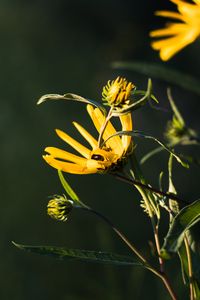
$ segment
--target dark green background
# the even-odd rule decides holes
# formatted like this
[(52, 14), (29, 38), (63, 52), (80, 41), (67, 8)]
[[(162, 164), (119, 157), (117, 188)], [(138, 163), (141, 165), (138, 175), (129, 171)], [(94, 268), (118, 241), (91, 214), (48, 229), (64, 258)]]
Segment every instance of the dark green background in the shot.
[[(0, 276), (0, 299), (31, 300), (68, 300), (91, 299), (119, 300), (140, 299), (169, 299), (161, 283), (149, 273), (138, 268), (97, 265), (57, 261), (49, 258), (21, 252), (11, 244), (12, 240), (21, 243), (37, 245), (53, 245), (96, 250), (112, 251), (129, 255), (129, 251), (108, 227), (92, 216), (80, 211), (74, 211), (67, 223), (54, 222), (46, 214), (46, 206), (49, 195), (63, 193), (56, 172), (43, 161), (41, 157), (45, 146), (66, 146), (55, 135), (54, 128), (59, 128), (78, 137), (71, 123), (75, 119), (88, 128), (91, 127), (83, 104), (56, 102), (49, 102), (38, 107), (35, 102), (42, 94), (72, 92), (92, 99), (101, 100), (101, 90), (108, 80), (120, 75), (125, 76), (141, 89), (146, 87), (147, 77), (135, 73), (111, 69), (111, 62), (118, 60), (141, 60), (160, 63), (158, 55), (150, 47), (149, 30), (160, 27), (163, 21), (153, 16), (153, 10), (172, 7), (167, 1), (134, 1), (124, 0), (96, 1), (66, 0), (16, 1), (0, 0), (0, 85), (1, 175), (1, 232), (0, 247), (1, 251)], [(108, 216), (149, 256), (151, 252), (147, 242), (153, 239), (149, 221), (139, 206), (140, 196), (126, 184), (115, 180), (107, 175), (74, 176), (68, 175), (68, 180), (84, 202), (99, 210)], [(146, 107), (134, 114), (134, 127), (163, 139), (162, 132), (171, 114)], [(198, 182), (199, 168), (194, 166), (188, 171), (175, 164), (176, 169), (174, 173), (175, 181), (179, 194), (186, 199), (193, 200), (198, 198)], [(173, 92), (176, 102), (190, 126), (199, 130), (199, 98), (195, 95), (175, 87)], [(200, 43), (196, 42), (187, 48), (166, 64), (198, 76), (200, 67), (199, 52)], [(162, 154), (148, 162), (143, 168), (152, 185), (157, 186), (159, 172), (164, 169), (166, 180), (167, 154)], [(178, 289), (181, 299), (187, 299), (186, 292), (182, 289), (178, 263), (175, 259), (169, 262), (174, 286)], [(154, 79), (154, 92), (160, 101), (161, 107), (169, 108), (166, 95), (166, 84)], [(154, 148), (152, 142), (137, 140), (137, 154), (139, 158), (149, 150)], [(163, 235), (167, 229), (165, 221), (162, 227)], [(190, 150), (197, 153), (194, 147)]]

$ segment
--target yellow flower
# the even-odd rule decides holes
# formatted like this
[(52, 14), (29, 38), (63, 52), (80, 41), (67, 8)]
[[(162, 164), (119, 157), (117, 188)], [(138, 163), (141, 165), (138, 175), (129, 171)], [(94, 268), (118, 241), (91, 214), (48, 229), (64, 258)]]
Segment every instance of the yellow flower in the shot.
[(179, 0), (169, 0), (177, 5), (178, 12), (164, 11), (157, 11), (156, 15), (164, 17), (168, 17), (174, 19), (179, 22), (167, 23), (165, 28), (156, 30), (150, 32), (150, 37), (162, 38), (159, 40), (153, 41), (151, 45), (153, 49), (160, 51), (160, 58), (164, 61), (168, 60), (183, 48), (189, 44), (195, 41), (200, 34), (200, 0), (192, 0), (193, 3), (189, 3), (185, 1)]
[(71, 211), (73, 207), (73, 202), (67, 199), (65, 196), (56, 195), (48, 202), (47, 209), (47, 214), (52, 218), (59, 221), (66, 221), (68, 217), (68, 216)]
[(133, 89), (136, 86), (131, 82), (129, 82), (125, 79), (127, 78), (118, 77), (115, 80), (111, 81), (109, 80), (106, 86), (103, 87), (102, 98), (103, 101), (107, 102), (106, 104), (110, 106), (119, 107), (124, 107), (124, 106), (129, 104), (130, 100), (131, 93)]
[[(77, 151), (81, 156), (76, 155), (66, 151), (53, 147), (48, 147), (44, 150), (49, 154), (42, 156), (48, 164), (57, 169), (68, 173), (79, 174), (88, 174), (105, 172), (112, 169), (113, 170), (117, 168), (125, 157), (130, 153), (131, 137), (123, 135), (122, 137), (118, 136), (111, 137), (108, 141), (105, 140), (117, 132), (109, 120), (107, 124), (102, 137), (105, 142), (105, 145), (101, 147), (96, 139), (78, 123), (73, 122), (73, 124), (79, 132), (85, 139), (88, 142), (92, 149), (86, 147), (62, 131), (57, 129), (56, 132), (59, 137)], [(95, 108), (91, 105), (87, 105), (87, 111), (99, 134), (105, 123), (105, 117), (99, 108)], [(122, 126), (121, 130), (126, 131), (132, 131), (132, 118), (130, 113), (120, 116), (120, 120)]]

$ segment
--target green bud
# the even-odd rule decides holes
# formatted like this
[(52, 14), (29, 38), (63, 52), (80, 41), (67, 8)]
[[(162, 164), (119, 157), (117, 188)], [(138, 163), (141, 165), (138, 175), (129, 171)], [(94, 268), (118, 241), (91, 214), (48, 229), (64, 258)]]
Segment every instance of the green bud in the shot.
[(73, 207), (73, 203), (72, 201), (67, 199), (65, 195), (62, 196), (58, 195), (54, 195), (52, 199), (48, 202), (47, 209), (47, 214), (52, 218), (59, 221), (66, 221), (68, 217), (68, 216), (71, 211)]
[(174, 115), (172, 119), (173, 120), (168, 121), (166, 128), (165, 134), (164, 134), (166, 138), (171, 145), (180, 144), (189, 144), (193, 142), (193, 141), (197, 136), (196, 132), (193, 130), (185, 126), (185, 123), (182, 122)]

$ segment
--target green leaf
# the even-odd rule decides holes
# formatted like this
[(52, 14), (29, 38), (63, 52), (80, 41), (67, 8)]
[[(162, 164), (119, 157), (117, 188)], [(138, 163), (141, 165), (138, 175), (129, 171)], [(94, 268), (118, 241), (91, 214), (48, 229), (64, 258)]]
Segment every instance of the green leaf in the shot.
[(123, 136), (121, 135), (126, 135), (136, 137), (141, 137), (146, 139), (150, 139), (158, 143), (161, 147), (167, 151), (176, 158), (177, 161), (184, 167), (188, 168), (189, 166), (188, 164), (181, 160), (181, 158), (171, 150), (171, 149), (156, 138), (152, 136), (148, 135), (145, 134), (140, 131), (136, 130), (132, 131), (119, 131), (109, 137), (108, 139), (104, 141), (103, 145), (111, 138), (118, 135)]
[(59, 178), (61, 182), (63, 187), (67, 193), (71, 198), (74, 201), (80, 202), (79, 197), (77, 195), (67, 182), (63, 175), (61, 170), (58, 170), (58, 172)]
[(17, 248), (30, 252), (48, 256), (51, 256), (58, 259), (61, 259), (70, 261), (75, 260), (95, 263), (110, 264), (114, 265), (129, 266), (145, 266), (134, 259), (130, 256), (126, 256), (113, 253), (97, 251), (92, 251), (76, 249), (70, 249), (62, 247), (46, 246), (35, 246), (18, 244), (14, 242), (12, 242)]
[[(192, 281), (193, 285), (196, 295), (196, 299), (200, 299), (200, 240), (199, 236), (200, 228), (200, 224), (197, 224), (191, 228), (187, 232), (185, 236), (186, 237), (188, 242), (191, 259), (192, 273)], [(189, 283), (191, 280), (188, 270), (189, 270), (188, 265), (188, 259), (186, 250), (185, 245), (183, 242), (178, 252), (181, 263), (182, 272), (183, 278), (184, 283), (190, 284)]]
[[(186, 162), (187, 162), (188, 165), (194, 164), (198, 166), (200, 166), (200, 159), (196, 157), (191, 156), (180, 153), (176, 155), (178, 155), (179, 159), (180, 158)], [(154, 149), (149, 152), (142, 157), (140, 161), (140, 164), (144, 164), (147, 160), (151, 158), (155, 155), (159, 153), (165, 149), (162, 147), (158, 147)]]
[(158, 153), (159, 153), (164, 150), (163, 147), (158, 147), (150, 151), (141, 158), (140, 163), (141, 164), (143, 164), (149, 159)]
[(193, 226), (198, 222), (200, 221), (200, 200), (198, 200), (183, 208), (174, 218), (172, 222), (164, 242), (163, 246), (161, 250), (161, 254), (163, 258), (171, 258), (171, 254), (176, 253), (179, 249), (181, 245), (184, 238), (184, 235), (188, 229), (189, 229)]
[(104, 114), (105, 114), (105, 110), (103, 106), (96, 101), (84, 98), (84, 97), (75, 94), (69, 93), (67, 93), (63, 95), (57, 94), (46, 94), (39, 98), (38, 102), (37, 100), (37, 105), (39, 105), (49, 100), (67, 100), (76, 101), (84, 103), (93, 105), (101, 109)]
[(163, 80), (169, 83), (174, 84), (189, 91), (191, 91), (199, 95), (200, 95), (200, 81), (196, 78), (192, 76), (182, 72), (176, 70), (166, 66), (166, 65), (157, 64), (153, 63), (137, 61), (133, 61), (131, 62), (115, 62), (112, 64), (113, 68), (119, 69), (123, 69), (137, 72), (145, 75), (149, 77), (159, 78), (157, 79), (162, 80)]
[(170, 105), (175, 116), (177, 120), (180, 125), (180, 127), (184, 127), (185, 126), (185, 122), (175, 103), (173, 99), (171, 93), (171, 91), (168, 87), (167, 91), (168, 99), (170, 103)]

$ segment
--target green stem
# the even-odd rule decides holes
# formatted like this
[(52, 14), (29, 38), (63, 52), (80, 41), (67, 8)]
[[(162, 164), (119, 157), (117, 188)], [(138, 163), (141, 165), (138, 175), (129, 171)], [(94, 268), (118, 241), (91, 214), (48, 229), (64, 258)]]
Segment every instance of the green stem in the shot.
[(88, 207), (84, 206), (86, 207), (78, 207), (84, 210), (88, 211), (96, 215), (97, 216), (110, 226), (114, 231), (126, 244), (143, 263), (149, 265), (147, 261), (141, 253), (136, 248), (126, 237), (109, 219), (105, 216), (99, 212), (87, 206)]
[(92, 213), (101, 219), (114, 230), (114, 231), (123, 241), (129, 248), (142, 262), (147, 269), (160, 278), (163, 282), (170, 295), (172, 300), (177, 300), (177, 298), (165, 274), (161, 272), (156, 270), (147, 260), (136, 248), (120, 230), (105, 216), (99, 212), (87, 206), (82, 207), (80, 206), (76, 208), (79, 208), (88, 211)]
[(178, 197), (176, 194), (172, 193), (166, 193), (155, 188), (145, 184), (139, 181), (132, 178), (129, 178), (124, 176), (120, 174), (113, 173), (112, 175), (116, 178), (132, 185), (139, 186), (154, 193), (167, 198), (170, 199), (175, 200), (180, 203), (186, 204), (186, 205), (190, 204), (190, 203)]
[(194, 300), (195, 299), (194, 296), (193, 282), (193, 278), (192, 261), (191, 254), (189, 245), (188, 241), (187, 236), (185, 236), (184, 241), (187, 257), (188, 263), (188, 270), (189, 280), (190, 296), (190, 300)]
[(143, 186), (135, 184), (135, 182), (134, 184), (140, 193), (144, 201), (146, 207), (148, 211), (148, 214), (150, 218), (153, 230), (155, 243), (157, 251), (159, 264), (160, 268), (160, 274), (162, 274), (161, 278), (165, 286), (172, 298), (173, 299), (177, 299), (175, 293), (172, 288), (164, 272), (164, 262), (160, 255), (160, 244), (158, 232), (158, 222), (155, 221), (155, 212), (157, 212), (158, 211), (157, 216), (159, 221), (159, 213), (158, 209), (155, 207), (154, 202), (151, 197), (154, 197), (154, 195), (150, 194), (151, 192), (145, 188), (144, 189), (144, 185), (147, 187), (146, 182), (139, 164), (134, 153), (133, 153), (131, 157), (131, 162), (133, 177), (134, 182), (135, 180), (136, 180), (142, 183)]

